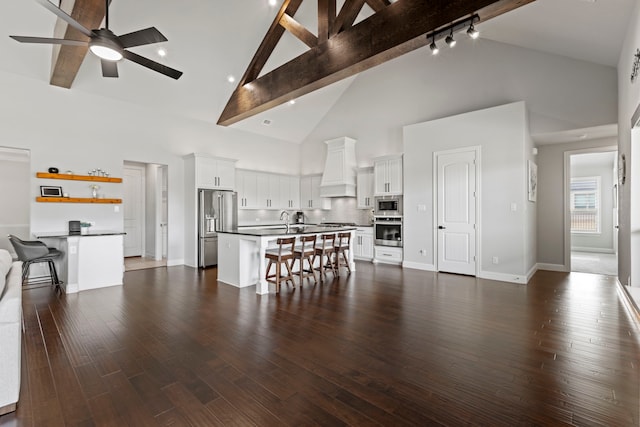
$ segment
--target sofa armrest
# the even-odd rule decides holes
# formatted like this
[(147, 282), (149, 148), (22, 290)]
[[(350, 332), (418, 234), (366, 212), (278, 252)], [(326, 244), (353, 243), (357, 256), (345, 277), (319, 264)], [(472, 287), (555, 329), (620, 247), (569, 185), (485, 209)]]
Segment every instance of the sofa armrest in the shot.
[(7, 281), (5, 291), (0, 297), (0, 408), (13, 407), (19, 399), (21, 367), (21, 360), (22, 312), (21, 307), (22, 291), (21, 262), (14, 262), (6, 277)]
[(0, 323), (20, 323), (21, 319), (22, 287), (22, 278), (21, 274), (22, 264), (21, 262), (14, 262), (6, 277), (6, 288), (4, 292), (0, 297)]

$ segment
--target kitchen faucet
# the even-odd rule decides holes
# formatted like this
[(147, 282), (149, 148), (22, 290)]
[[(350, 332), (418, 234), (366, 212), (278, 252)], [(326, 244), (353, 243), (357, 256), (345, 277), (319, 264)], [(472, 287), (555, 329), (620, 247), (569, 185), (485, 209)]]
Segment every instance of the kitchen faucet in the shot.
[(283, 220), (283, 216), (285, 216), (285, 224), (287, 232), (289, 231), (290, 223), (289, 225), (290, 218), (290, 214), (285, 210), (281, 211), (280, 220)]

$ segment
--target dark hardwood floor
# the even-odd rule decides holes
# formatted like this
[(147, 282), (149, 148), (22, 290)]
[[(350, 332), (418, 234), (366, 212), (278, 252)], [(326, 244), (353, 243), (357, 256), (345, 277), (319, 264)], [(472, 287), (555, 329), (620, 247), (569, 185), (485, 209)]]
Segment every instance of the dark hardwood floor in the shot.
[(182, 266), (126, 272), (124, 286), (59, 296), (49, 289), (24, 290), (24, 340), (21, 396), (17, 412), (0, 417), (0, 426), (165, 426), (376, 425), (394, 426), (411, 425), (579, 425), (638, 426), (640, 348), (636, 326), (619, 299), (614, 279), (597, 275), (539, 272), (527, 286), (358, 262), (355, 274), (293, 290), (284, 285), (281, 295), (257, 296), (254, 288), (240, 289), (217, 283), (215, 268), (202, 272)]

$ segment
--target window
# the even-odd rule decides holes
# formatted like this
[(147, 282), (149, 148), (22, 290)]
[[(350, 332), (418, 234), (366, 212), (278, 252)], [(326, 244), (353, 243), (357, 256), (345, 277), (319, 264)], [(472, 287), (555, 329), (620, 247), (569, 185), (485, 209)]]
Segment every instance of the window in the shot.
[(600, 233), (600, 176), (592, 177), (572, 178), (570, 188), (570, 203), (571, 225), (571, 232), (578, 233)]

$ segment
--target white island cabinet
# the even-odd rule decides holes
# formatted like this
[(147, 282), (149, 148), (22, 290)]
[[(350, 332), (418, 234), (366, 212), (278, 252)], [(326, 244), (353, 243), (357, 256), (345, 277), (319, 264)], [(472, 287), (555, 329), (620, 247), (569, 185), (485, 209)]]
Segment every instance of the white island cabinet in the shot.
[(70, 235), (66, 233), (33, 233), (36, 237), (44, 242), (49, 246), (54, 247), (63, 252), (62, 260), (56, 260), (56, 268), (65, 293), (75, 293), (81, 291), (105, 287), (123, 285), (124, 261), (123, 242), (124, 232), (97, 231), (84, 235)]
[(292, 226), (288, 231), (284, 228), (250, 228), (219, 232), (218, 245), (219, 259), (217, 277), (221, 282), (238, 287), (256, 286), (256, 294), (269, 294), (269, 283), (265, 280), (267, 263), (264, 252), (269, 248), (276, 247), (276, 239), (281, 238), (294, 237), (298, 238), (303, 235), (313, 234), (320, 235), (328, 233), (350, 232), (352, 234), (350, 250), (348, 250), (348, 261), (352, 272), (356, 270), (353, 255), (353, 250), (355, 227), (332, 227), (314, 226), (296, 227)]

